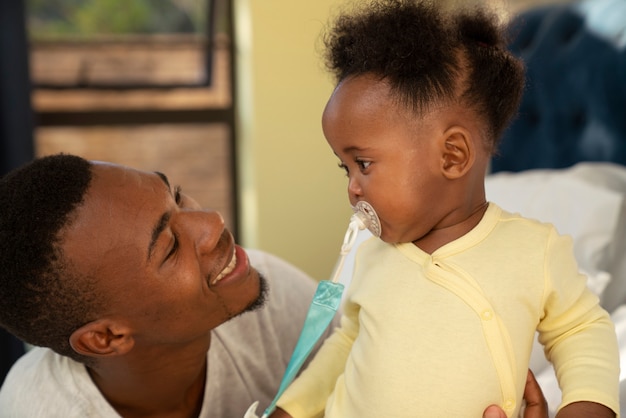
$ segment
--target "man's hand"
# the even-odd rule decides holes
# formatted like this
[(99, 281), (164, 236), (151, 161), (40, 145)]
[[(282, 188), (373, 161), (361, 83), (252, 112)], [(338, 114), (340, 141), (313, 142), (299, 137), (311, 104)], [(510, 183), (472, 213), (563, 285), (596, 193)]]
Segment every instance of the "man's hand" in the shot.
[[(547, 403), (542, 391), (535, 378), (532, 372), (529, 369), (527, 376), (526, 384), (523, 397), (526, 402), (526, 405), (524, 413), (524, 418), (548, 418), (548, 408)], [(507, 417), (503, 409), (495, 405), (492, 405), (487, 408), (483, 414), (483, 418), (507, 418)]]

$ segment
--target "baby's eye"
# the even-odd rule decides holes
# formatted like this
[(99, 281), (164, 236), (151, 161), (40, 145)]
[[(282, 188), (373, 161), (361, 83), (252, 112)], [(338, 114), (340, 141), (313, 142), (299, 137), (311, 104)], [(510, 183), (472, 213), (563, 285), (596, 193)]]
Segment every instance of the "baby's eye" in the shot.
[(345, 174), (348, 175), (349, 175), (349, 170), (347, 166), (343, 163), (338, 163), (338, 167), (343, 170), (344, 170)]
[(176, 255), (177, 252), (179, 247), (179, 241), (177, 233), (173, 233), (173, 242), (171, 247), (164, 260), (164, 262)]
[(365, 171), (371, 164), (371, 161), (358, 160), (358, 159), (355, 161), (361, 171)]

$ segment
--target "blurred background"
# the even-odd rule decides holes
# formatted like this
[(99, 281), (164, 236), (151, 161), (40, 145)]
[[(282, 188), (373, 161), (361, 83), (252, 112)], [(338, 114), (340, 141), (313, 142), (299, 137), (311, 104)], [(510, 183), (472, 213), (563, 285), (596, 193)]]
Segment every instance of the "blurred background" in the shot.
[[(320, 61), (319, 33), (342, 0), (298, 2), (282, 0), (21, 0), (2, 2), (0, 66), (3, 172), (33, 157), (60, 152), (76, 153), (90, 159), (107, 160), (144, 169), (163, 171), (203, 205), (221, 211), (240, 242), (246, 246), (267, 250), (287, 259), (319, 280), (329, 277), (350, 213), (344, 189), (346, 181), (322, 135), (319, 117), (333, 86)], [(537, 5), (539, 1), (490, 1), (505, 17), (522, 9)]]
[[(249, 248), (259, 248), (281, 256), (319, 280), (330, 276), (351, 213), (345, 191), (346, 179), (322, 136), (320, 117), (333, 85), (321, 62), (319, 34), (343, 0), (290, 1), (283, 0), (1, 0), (0, 5), (0, 175), (37, 156), (63, 152), (164, 172), (202, 205), (220, 210), (240, 243)], [(0, 332), (1, 364), (0, 377), (24, 347)], [(547, 1), (489, 0), (505, 19), (517, 12)]]
[[(318, 0), (311, 2), (275, 0), (3, 0), (1, 7), (0, 69), (3, 172), (33, 157), (60, 152), (76, 153), (90, 159), (105, 160), (163, 172), (205, 206), (222, 211), (229, 226), (244, 246), (264, 249), (287, 259), (319, 280), (329, 277), (350, 215), (345, 189), (346, 181), (321, 133), (320, 115), (333, 86), (321, 63), (319, 35), (327, 20), (344, 1), (340, 0)], [(505, 17), (541, 2), (526, 0), (490, 1)]]

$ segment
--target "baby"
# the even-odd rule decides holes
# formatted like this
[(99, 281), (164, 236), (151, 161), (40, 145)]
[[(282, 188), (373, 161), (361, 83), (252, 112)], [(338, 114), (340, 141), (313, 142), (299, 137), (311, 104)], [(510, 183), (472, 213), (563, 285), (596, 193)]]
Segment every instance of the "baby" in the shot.
[(326, 342), (311, 364), (280, 398), (275, 416), (348, 418), (357, 417), (480, 417), (486, 405), (499, 404), (510, 417), (520, 414), (531, 348), (536, 330), (556, 373), (564, 396), (557, 417), (614, 417), (619, 414), (618, 391), (619, 360), (614, 326), (596, 297), (586, 287), (586, 278), (578, 272), (570, 237), (559, 236), (553, 226), (508, 213), (485, 199), (484, 178), (500, 137), (517, 110), (524, 84), (524, 66), (508, 52), (498, 17), (482, 9), (446, 11), (433, 3), (397, 0), (380, 0), (363, 4), (353, 12), (340, 15), (326, 34), (327, 65), (336, 77), (337, 85), (325, 108), (322, 121), (325, 137), (347, 174), (349, 203), (368, 202), (380, 218), (381, 234), (362, 243), (356, 256), (354, 274), (346, 296), (341, 326)]

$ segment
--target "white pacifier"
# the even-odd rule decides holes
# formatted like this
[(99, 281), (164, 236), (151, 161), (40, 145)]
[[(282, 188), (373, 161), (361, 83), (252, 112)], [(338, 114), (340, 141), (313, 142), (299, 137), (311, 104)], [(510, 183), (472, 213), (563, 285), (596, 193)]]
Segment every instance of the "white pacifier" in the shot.
[(330, 281), (338, 284), (345, 259), (347, 255), (355, 244), (359, 231), (367, 228), (374, 236), (379, 237), (381, 233), (381, 228), (380, 221), (375, 211), (371, 205), (364, 201), (359, 201), (356, 205), (351, 207), (354, 212), (350, 219), (349, 223), (340, 251), (340, 256), (334, 269)]
[(355, 217), (363, 223), (364, 227), (368, 229), (375, 237), (380, 237), (381, 233), (381, 226), (379, 218), (374, 209), (368, 202), (364, 201), (360, 201), (354, 206), (352, 206), (352, 210), (356, 213), (353, 216), (354, 219)]

